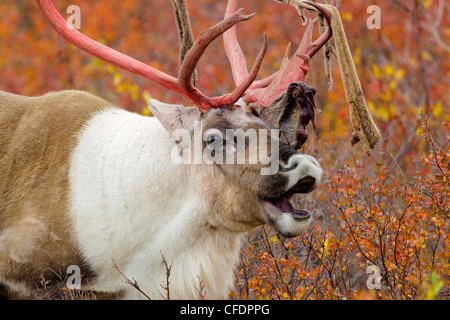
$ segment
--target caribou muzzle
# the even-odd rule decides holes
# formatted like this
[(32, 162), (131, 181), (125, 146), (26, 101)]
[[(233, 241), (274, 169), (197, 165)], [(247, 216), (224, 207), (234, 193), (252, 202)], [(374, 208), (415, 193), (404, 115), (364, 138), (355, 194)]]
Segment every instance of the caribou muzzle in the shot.
[(279, 214), (286, 213), (290, 213), (295, 220), (303, 220), (311, 218), (311, 213), (307, 210), (295, 208), (290, 201), (294, 194), (305, 193), (311, 192), (314, 188), (317, 179), (311, 176), (307, 176), (299, 180), (297, 184), (279, 197), (270, 199), (265, 199), (264, 202), (267, 209), (273, 213)]
[[(294, 195), (308, 193), (314, 190), (320, 183), (322, 175), (322, 169), (316, 160), (312, 156), (301, 154), (295, 151), (289, 154), (286, 160), (282, 156), (288, 154), (280, 152), (281, 157), (280, 162), (281, 169), (278, 175), (285, 178), (287, 182), (283, 188), (276, 190), (272, 190), (272, 194), (267, 194), (261, 198), (267, 215), (268, 221), (276, 230), (285, 236), (290, 237), (300, 235), (312, 219), (312, 215), (308, 210), (297, 208), (293, 205), (291, 201)], [(284, 147), (286, 152), (288, 148)]]

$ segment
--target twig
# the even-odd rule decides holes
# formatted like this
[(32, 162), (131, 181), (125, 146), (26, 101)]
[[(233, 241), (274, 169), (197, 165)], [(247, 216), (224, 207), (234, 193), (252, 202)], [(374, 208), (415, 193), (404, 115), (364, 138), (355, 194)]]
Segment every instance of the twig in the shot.
[(40, 290), (43, 291), (49, 300), (53, 300), (49, 293), (48, 294), (47, 287), (47, 283), (51, 282), (49, 281), (47, 281), (42, 273), (41, 276), (40, 274), (42, 281), (41, 279), (42, 286), (43, 284), (43, 289)]
[(170, 286), (169, 288), (170, 283), (169, 280), (171, 272), (172, 264), (169, 266), (164, 256), (160, 250), (161, 257), (162, 255), (162, 260), (165, 266), (166, 272), (166, 283), (165, 285), (161, 284), (160, 285), (166, 292), (166, 299), (169, 300), (170, 300)]
[(122, 281), (132, 286), (137, 290), (149, 300), (151, 300), (151, 298), (143, 291), (142, 290), (137, 283), (138, 282), (134, 279), (131, 280), (122, 273), (116, 264), (113, 258), (111, 258), (114, 268), (118, 271), (123, 278), (123, 280)]

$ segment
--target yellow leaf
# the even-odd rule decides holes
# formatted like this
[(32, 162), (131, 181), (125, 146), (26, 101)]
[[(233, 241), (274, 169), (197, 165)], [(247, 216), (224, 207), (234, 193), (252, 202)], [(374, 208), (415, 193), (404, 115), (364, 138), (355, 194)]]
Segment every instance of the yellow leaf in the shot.
[(117, 73), (114, 73), (113, 75), (113, 79), (114, 85), (117, 85), (121, 83), (122, 82), (122, 78), (121, 74)]
[(378, 79), (382, 78), (382, 74), (380, 69), (378, 65), (374, 64), (373, 66), (372, 64), (372, 70), (374, 74), (374, 76)]
[(343, 21), (352, 22), (353, 18), (353, 14), (350, 12), (345, 12), (341, 14), (341, 17)]
[(360, 47), (356, 47), (355, 51), (353, 55), (353, 59), (355, 64), (357, 65), (361, 63), (361, 49)]
[(98, 67), (100, 65), (101, 61), (100, 59), (96, 57), (92, 57), (91, 61), (90, 59), (90, 64), (96, 67)]
[(390, 76), (393, 76), (394, 72), (394, 69), (392, 65), (388, 64), (387, 64), (384, 69), (385, 69), (386, 73)]
[(387, 270), (389, 271), (393, 271), (391, 270), (397, 269), (396, 265), (393, 263), (388, 263), (388, 264)]
[(296, 289), (298, 297), (300, 297), (300, 298), (304, 296), (305, 292), (305, 288), (303, 287), (297, 287), (297, 289)]
[(142, 93), (142, 97), (145, 101), (149, 101), (147, 100), (151, 99), (151, 97), (150, 93), (146, 90), (145, 89)]
[(443, 107), (442, 101), (438, 100), (436, 104), (433, 109), (433, 115), (435, 118), (439, 118), (442, 115)]
[(389, 111), (391, 116), (394, 116), (396, 113), (396, 109), (395, 105), (391, 104), (389, 106)]
[(415, 134), (420, 136), (421, 135), (423, 131), (422, 132), (422, 128), (419, 127), (419, 129), (418, 127), (415, 133)]
[(431, 54), (427, 51), (425, 51), (427, 50), (423, 51), (421, 55), (423, 60), (427, 61), (431, 61), (432, 59), (432, 58)]
[(121, 84), (118, 85), (116, 89), (117, 92), (120, 93), (125, 91), (125, 85), (121, 83)]
[(271, 242), (269, 243), (277, 243), (279, 242), (279, 238), (275, 235), (271, 237), (270, 237), (269, 241)]
[(403, 78), (404, 74), (404, 70), (400, 69), (398, 70), (397, 70), (394, 76), (395, 80), (397, 80), (397, 81)]
[(135, 85), (131, 85), (129, 89), (131, 93), (138, 93), (139, 91), (139, 86)]
[(431, 6), (432, 0), (422, 0), (423, 7), (426, 9), (427, 9)]
[(427, 289), (425, 300), (434, 300), (440, 291), (441, 289), (445, 284), (444, 282), (438, 279), (435, 272), (433, 272), (430, 277), (430, 280), (428, 284), (427, 283), (428, 291)]
[(380, 97), (383, 101), (388, 102), (392, 99), (391, 93), (388, 91), (384, 93), (382, 93), (381, 92)]
[(370, 112), (374, 113), (376, 111), (376, 107), (374, 101), (370, 100), (368, 100), (367, 103), (368, 107)]
[(145, 116), (150, 116), (152, 114), (149, 108), (147, 107), (146, 107), (142, 110), (141, 114)]
[(389, 84), (389, 86), (391, 90), (395, 90), (396, 88), (396, 83), (394, 81), (390, 81)]
[(389, 120), (390, 116), (388, 111), (387, 108), (384, 108), (382, 107), (378, 109), (376, 113), (379, 117), (386, 121)]

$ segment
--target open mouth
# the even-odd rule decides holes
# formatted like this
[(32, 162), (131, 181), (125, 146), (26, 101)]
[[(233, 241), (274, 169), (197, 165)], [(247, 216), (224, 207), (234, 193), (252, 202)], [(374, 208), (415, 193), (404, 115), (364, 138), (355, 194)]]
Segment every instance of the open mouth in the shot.
[(305, 193), (310, 192), (315, 181), (315, 178), (309, 176), (304, 178), (287, 192), (276, 198), (272, 199), (264, 199), (264, 203), (267, 209), (274, 213), (281, 214), (285, 213), (289, 213), (296, 220), (303, 220), (311, 218), (311, 213), (309, 211), (302, 209), (298, 209), (293, 206), (290, 201), (293, 195), (299, 193)]
[(268, 209), (272, 212), (280, 214), (285, 213), (290, 213), (295, 220), (303, 220), (311, 218), (311, 214), (309, 211), (302, 209), (298, 209), (293, 206), (290, 201), (294, 193), (288, 192), (275, 199), (270, 199), (264, 200), (264, 203), (267, 209)]

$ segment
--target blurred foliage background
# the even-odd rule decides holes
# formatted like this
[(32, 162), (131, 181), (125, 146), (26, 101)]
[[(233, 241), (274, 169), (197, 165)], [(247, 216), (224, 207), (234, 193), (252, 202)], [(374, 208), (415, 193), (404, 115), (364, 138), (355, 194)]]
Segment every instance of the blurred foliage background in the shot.
[[(242, 252), (242, 266), (236, 274), (237, 290), (230, 295), (235, 298), (406, 298), (448, 298), (449, 268), (449, 151), (450, 9), (445, 0), (374, 0), (369, 4), (381, 7), (381, 28), (370, 30), (367, 26), (367, 1), (342, 1), (340, 11), (354, 60), (370, 110), (383, 136), (370, 157), (366, 157), (359, 146), (350, 147), (351, 129), (345, 96), (336, 59), (332, 59), (333, 85), (329, 88), (321, 52), (314, 57), (306, 81), (320, 90), (316, 94), (318, 136), (310, 127), (310, 136), (303, 151), (318, 158), (326, 171), (324, 187), (298, 202), (316, 213), (316, 224), (308, 234), (293, 241), (281, 239), (268, 228), (251, 233)], [(131, 111), (149, 115), (146, 101), (151, 97), (170, 103), (188, 103), (179, 96), (90, 56), (64, 41), (48, 24), (33, 1), (1, 0), (0, 8), (0, 90), (26, 95), (40, 95), (49, 91), (76, 89), (88, 91)], [(54, 3), (62, 16), (68, 18), (67, 7), (74, 4), (81, 8), (81, 33), (176, 77), (178, 70), (178, 37), (171, 4), (169, 0), (112, 0), (108, 1), (60, 0)], [(267, 32), (269, 47), (259, 77), (265, 77), (277, 70), (288, 42), (299, 44), (305, 29), (295, 9), (273, 1), (243, 0), (242, 5), (246, 13), (257, 12), (255, 17), (238, 25), (238, 36), (250, 66), (263, 41), (263, 32)], [(235, 88), (220, 38), (207, 49), (198, 66), (199, 78), (196, 86), (209, 95), (221, 95)], [(189, 7), (194, 36), (223, 18), (226, 1), (190, 0)], [(383, 285), (383, 290), (368, 290), (363, 280), (367, 278), (365, 265), (369, 262), (380, 267)]]

